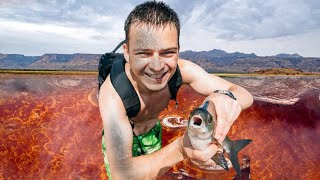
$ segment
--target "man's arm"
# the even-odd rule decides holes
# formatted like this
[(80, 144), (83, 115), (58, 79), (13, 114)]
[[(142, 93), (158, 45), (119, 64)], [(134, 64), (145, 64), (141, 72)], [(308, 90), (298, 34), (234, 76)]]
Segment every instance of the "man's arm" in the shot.
[(132, 129), (120, 98), (112, 86), (109, 77), (101, 87), (99, 97), (99, 103), (100, 111), (103, 122), (105, 143), (106, 143), (106, 149), (111, 172), (113, 179), (151, 179), (162, 174), (172, 167), (175, 164), (183, 160), (184, 158), (181, 145), (182, 143), (181, 137), (165, 147), (154, 153), (137, 157), (132, 157), (132, 142), (133, 140)]
[(190, 85), (194, 90), (203, 95), (208, 96), (212, 94), (214, 90), (228, 90), (232, 92), (235, 96), (237, 99), (237, 101), (241, 107), (242, 111), (243, 110), (247, 108), (252, 104), (253, 100), (252, 96), (251, 95), (248, 91), (241, 87), (223, 79), (219, 77), (208, 73), (199, 66), (195, 64), (190, 61), (179, 59), (178, 63), (180, 68), (181, 68), (182, 78), (183, 76), (183, 82)]
[[(183, 82), (190, 85), (193, 89), (203, 95), (207, 96), (206, 100), (211, 100), (215, 105), (217, 116), (217, 125), (215, 134), (215, 138), (222, 142), (227, 134), (231, 126), (236, 119), (239, 115), (241, 111), (249, 107), (253, 102), (252, 95), (248, 91), (241, 87), (225, 80), (217, 76), (208, 73), (199, 66), (187, 60), (179, 59), (178, 62), (181, 71)], [(234, 100), (226, 95), (217, 93), (213, 93), (215, 90), (227, 90), (232, 92), (237, 99), (238, 100)]]

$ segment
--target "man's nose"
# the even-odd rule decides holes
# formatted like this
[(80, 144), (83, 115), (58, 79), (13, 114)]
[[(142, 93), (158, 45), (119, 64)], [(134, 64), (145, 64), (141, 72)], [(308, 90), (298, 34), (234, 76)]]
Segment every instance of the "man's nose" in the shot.
[(152, 60), (151, 59), (150, 65), (151, 66), (149, 66), (151, 70), (157, 72), (161, 71), (164, 67), (164, 63), (160, 60), (159, 54), (155, 53)]

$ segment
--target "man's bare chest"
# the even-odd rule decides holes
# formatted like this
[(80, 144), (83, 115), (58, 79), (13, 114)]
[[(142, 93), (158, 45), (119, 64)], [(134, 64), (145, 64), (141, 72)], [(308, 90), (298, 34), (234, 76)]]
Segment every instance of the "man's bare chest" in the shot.
[(166, 108), (170, 100), (171, 96), (170, 92), (168, 88), (166, 88), (156, 93), (150, 94), (139, 94), (140, 104), (141, 105), (140, 108), (141, 108), (139, 113), (134, 119), (141, 122), (142, 121), (147, 121), (153, 119), (157, 119), (158, 116), (160, 112)]

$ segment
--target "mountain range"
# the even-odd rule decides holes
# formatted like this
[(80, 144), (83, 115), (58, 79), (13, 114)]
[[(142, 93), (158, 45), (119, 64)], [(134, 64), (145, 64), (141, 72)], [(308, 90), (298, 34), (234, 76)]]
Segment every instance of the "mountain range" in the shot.
[[(229, 53), (222, 50), (214, 49), (209, 51), (202, 51), (198, 52), (189, 50), (180, 52), (180, 57), (191, 61), (199, 65), (209, 72), (224, 72), (243, 73), (252, 72), (263, 69), (278, 68), (293, 68), (301, 70), (305, 72), (320, 72), (320, 58), (314, 57), (303, 57), (298, 54), (284, 54), (284, 53), (273, 56), (257, 56), (255, 53), (247, 54), (239, 52)], [(19, 54), (0, 54), (0, 69), (22, 69), (45, 70), (69, 70), (92, 71), (97, 71), (98, 64), (101, 54), (45, 54), (41, 56), (26, 56)]]

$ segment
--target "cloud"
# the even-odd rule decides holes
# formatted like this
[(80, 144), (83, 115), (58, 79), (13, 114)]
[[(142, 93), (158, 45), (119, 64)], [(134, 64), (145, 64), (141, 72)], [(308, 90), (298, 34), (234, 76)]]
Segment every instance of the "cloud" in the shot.
[(193, 6), (195, 7), (191, 12), (192, 16), (188, 21), (186, 26), (200, 28), (215, 34), (216, 38), (230, 40), (256, 39), (267, 38), (280, 37), (297, 34), (306, 33), (315, 29), (320, 29), (320, 15), (319, 11), (320, 1), (307, 1), (299, 0), (295, 1), (291, 0), (270, 0), (266, 1), (262, 0), (230, 0), (228, 1), (216, 1), (213, 3), (210, 1), (205, 1), (198, 5)]
[(80, 27), (67, 26), (64, 24), (51, 24), (53, 23), (46, 24), (30, 23), (18, 21), (8, 21), (0, 18), (0, 39), (2, 39), (0, 43), (0, 52), (6, 49), (13, 52), (10, 53), (21, 53), (28, 55), (39, 55), (50, 52), (61, 53), (75, 53), (80, 52), (103, 53), (107, 50), (111, 50), (118, 42), (122, 40), (124, 36), (122, 32), (105, 30), (106, 31), (99, 31), (94, 28)]
[[(60, 36), (63, 38), (71, 38), (75, 40), (91, 40), (90, 37), (93, 36), (101, 35), (102, 34), (92, 28), (86, 28), (82, 27), (82, 28), (77, 27), (77, 28), (65, 26), (64, 24), (58, 25), (60, 24), (48, 24), (44, 23), (44, 24), (31, 23), (15, 21), (8, 21), (1, 19), (0, 18), (0, 23), (1, 27), (7, 31), (14, 33), (25, 33), (30, 34), (34, 33), (34, 35), (40, 34), (44, 34)], [(105, 31), (104, 34), (106, 36), (117, 38), (121, 37), (121, 35), (116, 33)]]
[(58, 0), (54, 1), (50, 0), (34, 1), (28, 1), (28, 3), (18, 3), (18, 0), (11, 3), (2, 4), (0, 7), (1, 12), (0, 17), (20, 21), (36, 23), (62, 23), (71, 25), (75, 26), (79, 26), (94, 27), (98, 29), (111, 28), (113, 24), (120, 22), (121, 24), (127, 13), (127, 9), (132, 8), (130, 4), (125, 3), (120, 5), (119, 3), (100, 1), (101, 0), (83, 1), (70, 0), (66, 1)]
[[(277, 51), (273, 43), (278, 43), (286, 45), (290, 42), (305, 44), (298, 47), (288, 46), (300, 52), (308, 52), (308, 54), (317, 54), (313, 47), (305, 41), (311, 41), (311, 36), (318, 37), (320, 28), (320, 1), (315, 0), (215, 0), (187, 1), (183, 0), (163, 0), (178, 12), (182, 26), (181, 33), (181, 49), (206, 50), (220, 47), (229, 50), (239, 51), (255, 50), (254, 47), (262, 47), (256, 51), (263, 53), (265, 47), (269, 44), (265, 51), (271, 53)], [(113, 49), (124, 37), (124, 22), (127, 16), (136, 5), (145, 1), (143, 0), (124, 0), (120, 2), (116, 1), (86, 0), (10, 0), (0, 1), (0, 52), (21, 53), (30, 54), (38, 51), (37, 55), (49, 52), (75, 52), (79, 51), (91, 53), (102, 53), (109, 49)], [(32, 44), (32, 47), (23, 47), (27, 44)], [(300, 41), (294, 41), (295, 37)], [(280, 49), (288, 50), (288, 49), (276, 47)]]
[(123, 22), (120, 15), (116, 16), (113, 13), (108, 6), (112, 4), (98, 6), (98, 1), (92, 1), (93, 3), (80, 2), (75, 0), (63, 1), (29, 1), (25, 4), (18, 0), (0, 4), (0, 45), (1, 47), (0, 52), (17, 53), (21, 53), (29, 55), (40, 55), (47, 52), (72, 53), (80, 52), (103, 53), (107, 50), (111, 50), (117, 43), (124, 39)]

